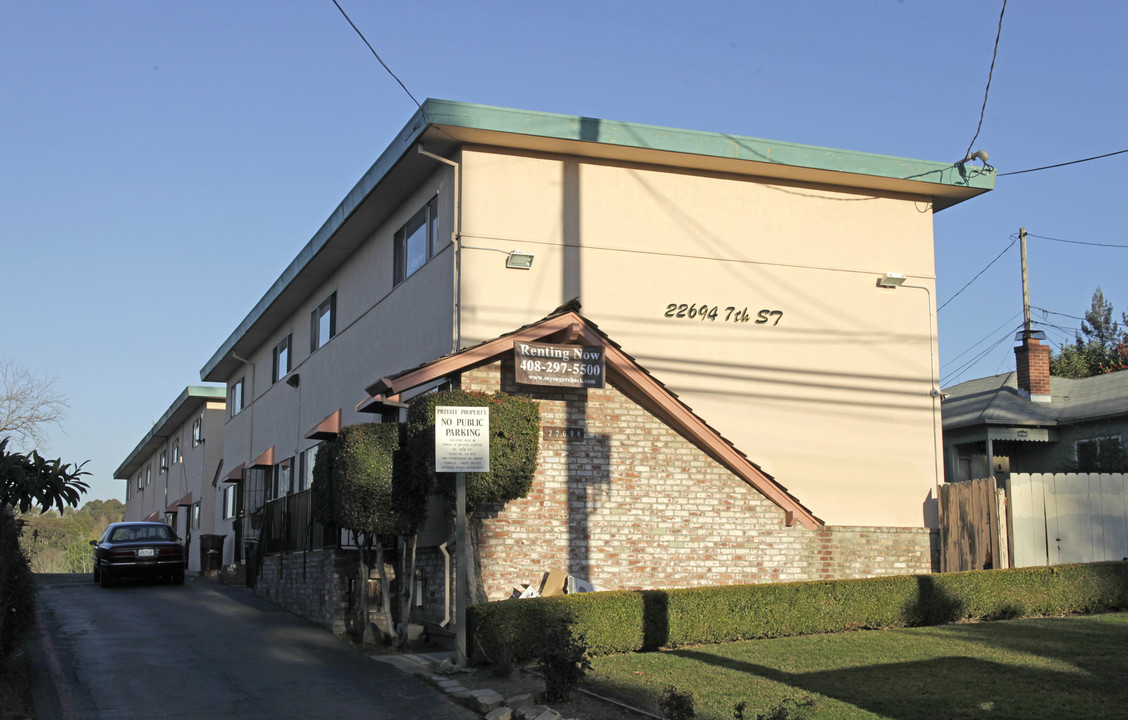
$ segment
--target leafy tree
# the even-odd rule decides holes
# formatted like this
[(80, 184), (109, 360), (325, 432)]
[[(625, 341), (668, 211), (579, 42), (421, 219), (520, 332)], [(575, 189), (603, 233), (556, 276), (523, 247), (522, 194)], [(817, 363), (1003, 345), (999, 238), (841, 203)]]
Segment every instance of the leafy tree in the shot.
[[(315, 463), (312, 501), (319, 520), (356, 532), (361, 548), (358, 558), (362, 587), (366, 587), (370, 555), (374, 552), (381, 585), (382, 610), (390, 633), (396, 634), (391, 608), (391, 589), (385, 566), (384, 537), (400, 536), (406, 549), (409, 538), (414, 556), (415, 538), (424, 519), (430, 484), (426, 479), (401, 472), (396, 467), (402, 429), (399, 424), (367, 423), (342, 428), (335, 442), (329, 443), (319, 451)], [(414, 571), (414, 557), (410, 574), (401, 570), (402, 584), (409, 593), (413, 584), (408, 579)], [(361, 604), (365, 622), (368, 615), (367, 591)]]
[[(1050, 374), (1060, 377), (1083, 378), (1128, 368), (1128, 351), (1125, 347), (1128, 336), (1113, 318), (1113, 308), (1111, 302), (1106, 299), (1101, 288), (1097, 287), (1093, 294), (1090, 309), (1086, 312), (1081, 325), (1081, 332), (1075, 334), (1075, 342), (1071, 345), (1063, 345), (1059, 352), (1050, 357)], [(1122, 319), (1128, 327), (1128, 313), (1123, 313)]]
[(539, 407), (535, 401), (498, 392), (492, 395), (473, 391), (451, 390), (421, 395), (412, 400), (409, 407), (403, 454), (410, 473), (416, 476), (435, 478), (437, 490), (454, 506), (455, 502), (455, 473), (434, 473), (434, 407), (439, 406), (489, 407), (490, 449), (490, 471), (485, 473), (468, 473), (466, 477), (467, 508), (474, 569), (469, 578), (470, 603), (484, 602), (487, 598), (481, 579), (479, 541), (481, 519), (474, 514), (475, 507), (500, 504), (527, 496), (536, 471), (540, 429)]
[(67, 506), (76, 507), (81, 496), (90, 488), (81, 478), (90, 474), (82, 469), (85, 463), (76, 465), (66, 464), (57, 459), (51, 460), (45, 459), (34, 450), (27, 454), (7, 451), (8, 437), (0, 440), (0, 507), (7, 505), (17, 506), (21, 512), (27, 512), (32, 505), (38, 505), (44, 512), (52, 506), (57, 506), (60, 512)]

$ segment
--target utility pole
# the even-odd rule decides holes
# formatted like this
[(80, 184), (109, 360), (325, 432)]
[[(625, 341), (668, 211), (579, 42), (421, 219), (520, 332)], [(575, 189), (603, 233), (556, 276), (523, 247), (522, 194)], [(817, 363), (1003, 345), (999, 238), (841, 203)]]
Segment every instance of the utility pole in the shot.
[(1021, 257), (1022, 290), (1023, 298), (1024, 325), (1023, 336), (1025, 340), (1031, 336), (1032, 328), (1030, 305), (1029, 285), (1027, 257), (1027, 234), (1025, 228), (1020, 228), (1019, 234)]

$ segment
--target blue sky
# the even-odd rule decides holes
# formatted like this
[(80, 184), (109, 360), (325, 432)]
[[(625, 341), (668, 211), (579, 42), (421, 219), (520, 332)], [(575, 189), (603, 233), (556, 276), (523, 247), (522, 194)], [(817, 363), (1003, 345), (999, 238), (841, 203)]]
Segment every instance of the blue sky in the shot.
[[(199, 382), (199, 370), (412, 114), (416, 105), (370, 54), (330, 0), (275, 2), (156, 2), (9, 0), (0, 7), (0, 295), (0, 356), (57, 378), (73, 407), (63, 429), (52, 431), (46, 452), (67, 461), (90, 460), (93, 498), (124, 497), (124, 486), (111, 473), (186, 385)], [(940, 161), (958, 161), (976, 132), (1002, 2), (904, 0), (656, 3), (652, 1), (403, 3), (338, 0), (413, 95), (740, 135)], [(1010, 0), (978, 148), (1004, 173), (1128, 149), (1126, 3)], [(1034, 235), (1084, 242), (1125, 244), (1127, 154), (1063, 168), (999, 178), (994, 192), (937, 214), (935, 222), (939, 302), (944, 303), (1007, 246), (1021, 225)], [(943, 384), (1013, 369), (1010, 337), (1022, 318), (1017, 245), (938, 314)], [(1030, 239), (1031, 302), (1056, 314), (1035, 319), (1074, 329), (1099, 284), (1119, 313), (1128, 308), (1128, 250)], [(1000, 340), (976, 365), (960, 366)], [(1047, 328), (1056, 343), (1073, 334)]]

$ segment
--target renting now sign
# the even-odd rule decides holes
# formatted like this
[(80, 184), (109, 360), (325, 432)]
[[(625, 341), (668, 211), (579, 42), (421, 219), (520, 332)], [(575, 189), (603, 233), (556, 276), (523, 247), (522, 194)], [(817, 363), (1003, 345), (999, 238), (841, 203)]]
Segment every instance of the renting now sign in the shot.
[(579, 388), (604, 388), (605, 360), (604, 347), (524, 342), (514, 342), (515, 379), (519, 384)]

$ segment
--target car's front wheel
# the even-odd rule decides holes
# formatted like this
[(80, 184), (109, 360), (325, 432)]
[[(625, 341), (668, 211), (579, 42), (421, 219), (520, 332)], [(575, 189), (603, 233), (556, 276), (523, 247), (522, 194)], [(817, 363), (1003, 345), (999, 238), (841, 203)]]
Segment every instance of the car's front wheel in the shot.
[(181, 585), (184, 583), (185, 575), (183, 569), (178, 571), (174, 572), (171, 579), (172, 583), (176, 585)]
[(108, 571), (103, 570), (100, 573), (99, 581), (100, 579), (100, 586), (103, 588), (109, 588), (112, 584), (112, 580)]
[(100, 571), (96, 564), (93, 568), (93, 580), (96, 584), (100, 582)]

